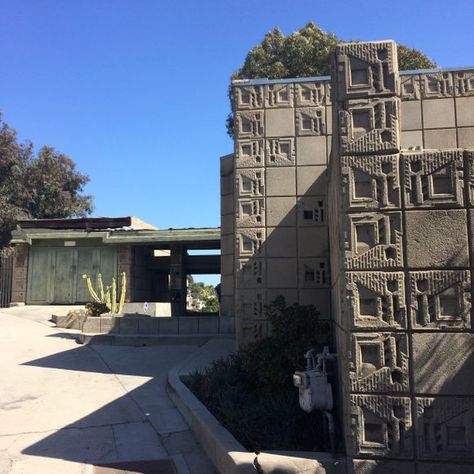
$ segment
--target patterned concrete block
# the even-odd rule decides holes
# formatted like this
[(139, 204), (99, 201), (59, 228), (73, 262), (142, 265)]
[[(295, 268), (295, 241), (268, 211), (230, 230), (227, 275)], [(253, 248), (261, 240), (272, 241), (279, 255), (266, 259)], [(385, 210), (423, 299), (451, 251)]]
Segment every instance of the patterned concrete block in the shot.
[(451, 72), (446, 72), (435, 72), (425, 73), (420, 75), (421, 89), (421, 97), (423, 100), (428, 99), (434, 99), (448, 97), (453, 97), (454, 93), (453, 77)]
[(418, 153), (403, 153), (401, 158), (403, 170), (403, 178), (406, 208), (416, 207), (461, 207), (464, 203), (463, 193), (464, 189), (464, 162), (462, 150), (455, 149), (443, 151), (426, 151)]
[(420, 100), (421, 95), (421, 91), (420, 76), (417, 74), (411, 74), (409, 75), (400, 76), (400, 95), (403, 101)]
[(349, 374), (352, 392), (375, 393), (409, 392), (409, 360), (408, 335), (398, 333), (367, 333), (365, 334), (352, 334), (351, 352), (352, 356), (349, 366)]
[(358, 210), (395, 209), (401, 206), (400, 195), (399, 158), (397, 154), (394, 155), (385, 155), (381, 156), (377, 155), (345, 156), (341, 157), (342, 190), (345, 197), (344, 204), (345, 210)]
[(346, 288), (349, 305), (349, 311), (351, 315), (351, 323), (354, 328), (361, 328), (381, 331), (389, 329), (401, 329), (407, 327), (407, 313), (405, 299), (405, 287), (404, 274), (400, 272), (347, 272), (346, 277)]
[(265, 154), (266, 158), (265, 165), (271, 167), (276, 166), (294, 166), (296, 157), (295, 148), (295, 143), (294, 138), (275, 138), (266, 140), (266, 149)]
[(265, 228), (244, 229), (237, 229), (235, 239), (236, 237), (235, 246), (236, 244), (235, 254), (237, 258), (261, 257), (265, 255), (266, 247), (263, 243), (265, 242)]
[(326, 115), (325, 107), (298, 107), (296, 110), (296, 136), (321, 136), (327, 134)]
[(238, 288), (264, 288), (266, 285), (266, 263), (265, 259), (259, 258), (254, 258), (250, 259), (240, 259), (237, 261), (236, 284)]
[(412, 442), (413, 434), (410, 399), (406, 397), (399, 397), (384, 395), (351, 395), (352, 445), (347, 447), (349, 454), (353, 456), (364, 455), (372, 457), (412, 458), (413, 453)]
[(406, 213), (407, 265), (412, 268), (442, 268), (465, 267), (469, 266), (467, 231), (467, 219), (465, 210), (431, 210), (429, 211), (412, 211)]
[(237, 140), (235, 146), (236, 151), (235, 154), (235, 164), (236, 168), (256, 168), (264, 166), (264, 156), (265, 152), (263, 139), (252, 139), (250, 140)]
[(236, 216), (235, 223), (236, 227), (256, 227), (265, 226), (265, 201), (263, 198), (253, 199), (246, 198), (244, 199), (238, 199), (236, 205)]
[(286, 83), (282, 84), (271, 84), (265, 85), (265, 107), (267, 108), (288, 107), (292, 107), (294, 102), (294, 84), (290, 83)]
[(313, 197), (300, 197), (297, 204), (298, 218), (298, 227), (328, 225), (327, 208), (327, 203), (326, 196), (315, 196)]
[(264, 102), (264, 90), (263, 86), (239, 86), (233, 88), (234, 98), (234, 105), (237, 110), (244, 109), (256, 109), (263, 108)]
[(244, 320), (251, 321), (257, 321), (264, 318), (264, 308), (266, 304), (266, 290), (240, 290), (236, 308), (238, 315), (238, 317), (241, 322)]
[(326, 104), (329, 99), (326, 86), (326, 83), (322, 81), (317, 82), (299, 83), (295, 84), (295, 92), (296, 106), (300, 107), (313, 106), (321, 106)]
[(235, 112), (235, 124), (236, 136), (239, 138), (245, 138), (250, 139), (262, 137), (264, 133), (264, 111), (250, 111), (246, 112)]
[(416, 329), (438, 330), (461, 329), (469, 329), (471, 325), (471, 276), (469, 270), (460, 270), (454, 271), (444, 270), (409, 272), (409, 299), (412, 327)]
[(263, 168), (259, 169), (239, 169), (235, 171), (236, 193), (237, 197), (243, 198), (246, 197), (251, 198), (265, 196), (265, 172)]
[(464, 70), (462, 71), (458, 71), (453, 73), (453, 77), (455, 89), (455, 93), (457, 97), (468, 96), (474, 96), (474, 70), (468, 71)]
[(328, 287), (330, 282), (329, 273), (329, 263), (327, 258), (300, 258), (298, 261), (298, 266), (299, 284), (300, 288), (323, 288)]
[[(474, 399), (457, 397), (421, 397), (416, 399), (416, 422), (418, 454), (420, 459), (433, 460), (470, 461), (474, 461), (474, 435), (472, 421), (474, 414)], [(444, 470), (445, 473), (459, 472)]]

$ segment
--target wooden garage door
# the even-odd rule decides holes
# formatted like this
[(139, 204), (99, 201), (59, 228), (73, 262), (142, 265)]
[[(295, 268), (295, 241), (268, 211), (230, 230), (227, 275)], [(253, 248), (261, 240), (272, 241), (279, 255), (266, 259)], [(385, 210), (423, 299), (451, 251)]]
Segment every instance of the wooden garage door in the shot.
[(102, 273), (105, 284), (110, 284), (112, 277), (116, 275), (116, 247), (33, 247), (30, 251), (29, 262), (27, 304), (64, 304), (85, 303), (91, 299), (82, 275), (86, 274), (92, 276), (94, 283), (98, 272)]

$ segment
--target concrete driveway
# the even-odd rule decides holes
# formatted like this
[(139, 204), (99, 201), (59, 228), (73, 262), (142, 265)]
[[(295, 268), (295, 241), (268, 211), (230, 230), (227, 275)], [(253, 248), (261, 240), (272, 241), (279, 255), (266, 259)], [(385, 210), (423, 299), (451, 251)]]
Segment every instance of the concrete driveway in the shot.
[(175, 345), (142, 347), (98, 346), (80, 346), (67, 331), (61, 331), (45, 323), (48, 311), (28, 316), (28, 308), (14, 308), (0, 311), (0, 473), (25, 473), (72, 474), (93, 472), (92, 465), (125, 461), (171, 459), (177, 473), (209, 474), (215, 471), (165, 391), (166, 376), (169, 370), (198, 349), (196, 345)]

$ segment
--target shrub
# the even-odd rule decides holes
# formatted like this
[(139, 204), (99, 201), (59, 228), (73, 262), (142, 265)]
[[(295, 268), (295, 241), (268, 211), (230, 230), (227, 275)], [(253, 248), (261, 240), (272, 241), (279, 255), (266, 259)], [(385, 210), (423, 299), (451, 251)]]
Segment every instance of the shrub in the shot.
[(91, 316), (99, 316), (102, 314), (111, 312), (110, 311), (110, 309), (106, 304), (97, 302), (90, 302), (85, 305), (85, 309), (86, 315)]
[(272, 328), (270, 337), (251, 343), (226, 359), (218, 360), (205, 370), (196, 372), (183, 380), (188, 386), (226, 428), (250, 451), (278, 449), (293, 450), (328, 450), (329, 446), (321, 413), (315, 412), (308, 415), (299, 408), (298, 391), (293, 385), (292, 376), (295, 370), (305, 367), (304, 353), (311, 348), (319, 350), (329, 342), (329, 323), (320, 321), (316, 307), (296, 304), (287, 306), (283, 297), (279, 297), (267, 307), (265, 313)]

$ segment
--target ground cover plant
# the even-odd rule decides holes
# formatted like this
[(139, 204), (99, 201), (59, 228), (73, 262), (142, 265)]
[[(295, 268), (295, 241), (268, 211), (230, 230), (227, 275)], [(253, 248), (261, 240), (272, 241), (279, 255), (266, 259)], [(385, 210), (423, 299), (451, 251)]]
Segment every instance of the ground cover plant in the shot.
[(204, 371), (198, 371), (183, 380), (193, 393), (202, 401), (211, 412), (249, 451), (276, 450), (306, 450), (329, 451), (329, 439), (326, 432), (326, 426), (320, 413), (316, 412), (308, 414), (299, 409), (298, 390), (293, 386), (292, 377), (295, 370), (305, 369), (304, 353), (311, 348), (316, 348), (319, 353), (330, 340), (330, 328), (328, 323), (321, 320), (315, 307), (296, 304), (287, 306), (283, 297), (279, 297), (266, 308), (266, 316), (272, 328), (271, 335), (267, 338), (253, 342), (230, 357), (215, 362)]

